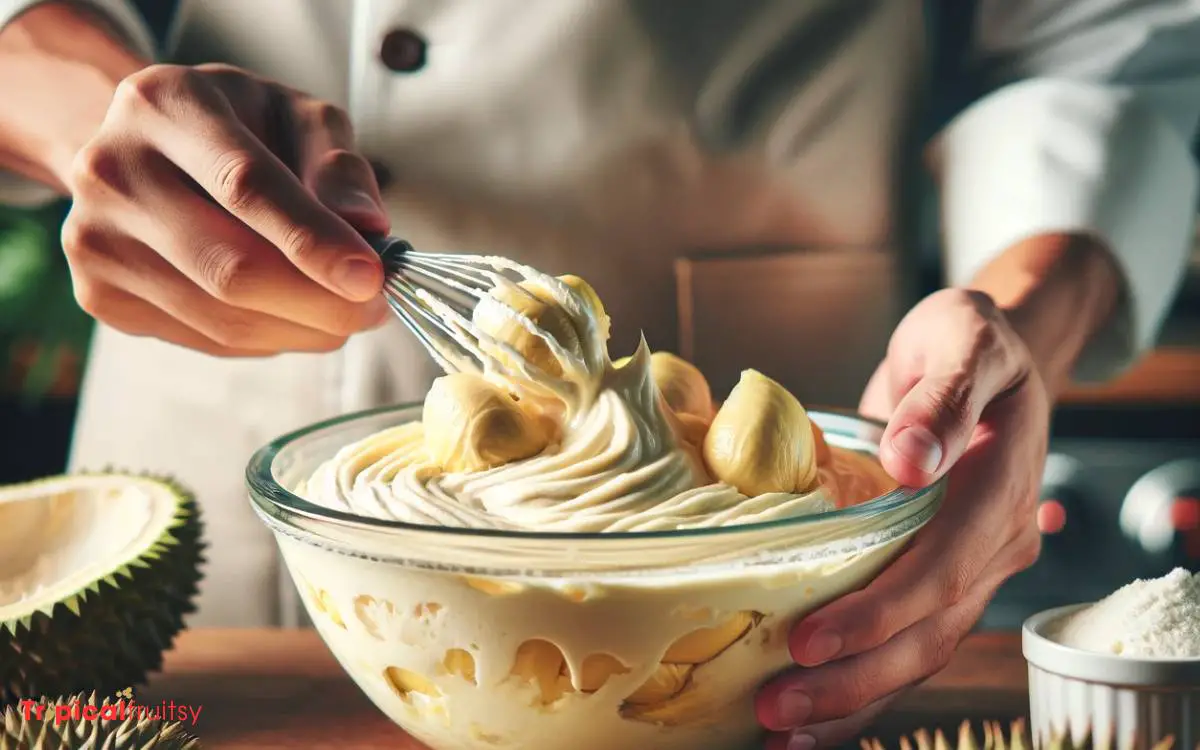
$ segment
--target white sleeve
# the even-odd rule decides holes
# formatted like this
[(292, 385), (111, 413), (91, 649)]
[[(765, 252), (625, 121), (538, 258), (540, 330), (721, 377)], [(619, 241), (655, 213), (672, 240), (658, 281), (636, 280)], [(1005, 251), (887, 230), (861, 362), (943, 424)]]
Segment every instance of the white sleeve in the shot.
[[(155, 46), (152, 34), (133, 5), (126, 0), (82, 0), (89, 6), (103, 15), (134, 49), (149, 59), (153, 59), (155, 55)], [(37, 206), (51, 201), (58, 197), (54, 190), (44, 185), (0, 169), (0, 205), (21, 206)], [(0, 0), (0, 31), (20, 14), (47, 0)]]
[(943, 226), (950, 284), (963, 284), (1003, 250), (1021, 239), (1044, 233), (1081, 232), (1100, 238), (1114, 255), (1124, 275), (1125, 288), (1121, 306), (1110, 325), (1088, 345), (1073, 375), (1080, 380), (1102, 380), (1116, 375), (1153, 344), (1181, 283), (1197, 215), (1197, 170), (1190, 148), (1200, 117), (1200, 4), (1192, 0), (980, 0), (967, 65), (984, 96), (949, 123), (931, 146), (941, 185)]

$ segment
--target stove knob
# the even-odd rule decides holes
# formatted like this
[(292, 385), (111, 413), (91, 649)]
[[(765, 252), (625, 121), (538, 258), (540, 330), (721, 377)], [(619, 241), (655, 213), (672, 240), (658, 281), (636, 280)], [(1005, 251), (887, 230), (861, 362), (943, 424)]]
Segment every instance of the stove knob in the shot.
[(1037, 513), (1037, 525), (1046, 541), (1081, 537), (1079, 532), (1086, 527), (1087, 519), (1082, 466), (1076, 460), (1061, 454), (1050, 454), (1046, 461)]
[(1120, 524), (1122, 532), (1149, 553), (1159, 555), (1175, 552), (1193, 559), (1200, 559), (1200, 459), (1180, 459), (1162, 465), (1142, 476), (1128, 491), (1120, 512)]

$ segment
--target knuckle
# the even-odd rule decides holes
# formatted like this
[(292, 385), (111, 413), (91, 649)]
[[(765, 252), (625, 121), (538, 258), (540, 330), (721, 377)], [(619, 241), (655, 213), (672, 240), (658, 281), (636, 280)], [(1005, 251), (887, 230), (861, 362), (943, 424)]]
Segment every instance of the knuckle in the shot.
[(348, 135), (352, 129), (350, 117), (343, 109), (327, 102), (318, 100), (310, 100), (307, 109), (312, 121), (327, 131), (343, 136)]
[(969, 376), (956, 376), (942, 378), (926, 391), (924, 397), (930, 411), (955, 424), (964, 424), (972, 421), (975, 405), (973, 401), (973, 393), (970, 387), (971, 380)]
[(77, 194), (94, 197), (98, 193), (107, 193), (111, 192), (124, 193), (129, 190), (121, 157), (116, 150), (103, 144), (92, 144), (85, 147), (78, 152), (73, 160), (71, 172), (72, 191)]
[(862, 648), (870, 648), (883, 643), (888, 640), (892, 634), (886, 607), (869, 607), (862, 616), (856, 619), (853, 628), (855, 640), (862, 643)]
[(61, 231), (61, 242), (64, 254), (68, 260), (73, 266), (101, 253), (106, 241), (104, 231), (97, 225), (89, 221), (68, 216), (64, 222)]
[(960, 638), (960, 634), (957, 628), (950, 623), (945, 621), (933, 627), (928, 642), (925, 663), (931, 666), (928, 673), (932, 674), (940, 671), (949, 665), (957, 648)]
[(351, 150), (338, 148), (331, 150), (322, 156), (320, 164), (321, 173), (337, 173), (360, 179), (373, 179), (373, 172), (367, 160), (359, 154)]
[(972, 563), (965, 559), (949, 561), (944, 567), (940, 577), (941, 598), (944, 604), (951, 605), (960, 601), (966, 596), (975, 577)]
[(250, 260), (246, 253), (234, 247), (219, 242), (203, 248), (196, 256), (196, 266), (201, 284), (208, 292), (221, 301), (230, 302), (237, 300), (244, 286), (244, 281), (247, 277)]
[(847, 716), (856, 712), (873, 702), (879, 683), (878, 677), (860, 669), (851, 669), (846, 676), (839, 697), (835, 699), (839, 703), (830, 714), (837, 717)]
[(321, 237), (319, 232), (309, 224), (297, 223), (288, 227), (281, 240), (280, 250), (294, 261), (306, 262), (317, 255), (321, 244)]
[(214, 178), (219, 200), (228, 208), (235, 213), (246, 210), (252, 203), (261, 183), (262, 166), (251, 154), (243, 152), (233, 152), (223, 156), (218, 162), (215, 171)]
[(196, 72), (208, 75), (223, 77), (245, 77), (245, 73), (242, 69), (230, 64), (222, 62), (210, 62), (198, 64), (193, 68)]
[(114, 93), (114, 101), (121, 106), (137, 109), (148, 107), (154, 109), (160, 109), (164, 102), (176, 95), (180, 88), (189, 81), (190, 72), (185, 66), (158, 64), (149, 66), (121, 80)]
[(108, 302), (112, 299), (106, 292), (103, 286), (85, 278), (74, 278), (73, 283), (73, 291), (77, 305), (87, 314), (98, 319), (103, 319), (109, 308)]

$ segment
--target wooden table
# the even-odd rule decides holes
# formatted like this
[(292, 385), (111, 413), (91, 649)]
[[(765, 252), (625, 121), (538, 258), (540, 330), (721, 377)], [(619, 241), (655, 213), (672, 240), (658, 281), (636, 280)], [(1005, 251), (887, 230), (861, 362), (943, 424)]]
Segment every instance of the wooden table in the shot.
[[(154, 706), (163, 700), (201, 709), (195, 731), (206, 750), (260, 749), (424, 750), (373, 707), (343, 672), (314, 630), (243, 630), (199, 629), (185, 632), (167, 656), (164, 671), (138, 692), (137, 701)], [(987, 633), (970, 636), (947, 669), (899, 701), (871, 732), (885, 738), (921, 726), (956, 726), (962, 718), (1007, 720), (1024, 715), (1027, 709), (1027, 676), (1017, 634)]]

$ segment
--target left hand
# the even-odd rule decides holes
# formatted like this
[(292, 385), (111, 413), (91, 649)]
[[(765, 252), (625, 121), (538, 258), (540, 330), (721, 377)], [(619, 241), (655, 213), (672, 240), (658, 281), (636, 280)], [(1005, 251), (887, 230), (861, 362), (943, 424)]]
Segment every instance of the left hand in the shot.
[(852, 740), (897, 694), (942, 670), (1002, 582), (1033, 564), (1041, 551), (1034, 510), (1047, 448), (1050, 407), (1046, 390), (1025, 346), (989, 296), (955, 288), (931, 295), (910, 311), (893, 333), (886, 357), (869, 382), (861, 402), (861, 413), (888, 422), (879, 453), (884, 468), (903, 486), (922, 487), (949, 472), (946, 495), (939, 511), (915, 536), (911, 545), (865, 588), (841, 598), (803, 619), (790, 633), (789, 648), (800, 669), (787, 671), (766, 685), (756, 699), (759, 721), (773, 733), (766, 746), (772, 750), (806, 750)]

